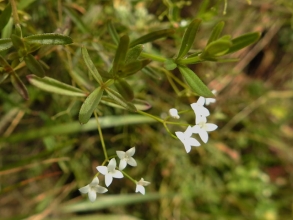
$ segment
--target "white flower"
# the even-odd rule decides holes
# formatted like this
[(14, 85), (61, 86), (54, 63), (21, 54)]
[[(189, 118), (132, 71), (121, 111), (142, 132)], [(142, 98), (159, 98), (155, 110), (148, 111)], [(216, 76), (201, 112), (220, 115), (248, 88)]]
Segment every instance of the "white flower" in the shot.
[(200, 97), (196, 103), (192, 103), (191, 106), (193, 110), (196, 115), (196, 125), (199, 121), (199, 117), (203, 116), (206, 117), (210, 115), (210, 113), (208, 109), (203, 106), (205, 102), (205, 98), (204, 97)]
[(179, 119), (180, 117), (178, 114), (178, 110), (176, 108), (172, 108), (169, 110), (169, 114), (172, 118)]
[(187, 153), (189, 153), (191, 149), (191, 146), (200, 146), (200, 144), (196, 139), (191, 137), (191, 136), (193, 132), (193, 128), (192, 130), (191, 126), (188, 126), (188, 127), (185, 132), (179, 132), (181, 131), (175, 132), (176, 135), (182, 143), (183, 143)]
[(214, 124), (210, 123), (206, 123), (207, 121), (206, 117), (201, 117), (200, 116), (199, 121), (196, 125), (192, 127), (192, 132), (196, 134), (199, 134), (200, 137), (204, 143), (207, 143), (208, 139), (208, 131), (212, 131), (216, 130), (218, 126)]
[(144, 195), (145, 194), (145, 190), (144, 186), (146, 186), (150, 184), (150, 182), (146, 181), (145, 182), (143, 178), (141, 178), (140, 181), (136, 182), (136, 188), (135, 192), (139, 192)]
[(80, 192), (84, 194), (88, 193), (88, 197), (91, 202), (94, 202), (96, 199), (96, 193), (104, 193), (108, 191), (106, 188), (99, 185), (99, 179), (96, 177), (95, 177), (90, 184), (87, 185), (79, 189)]
[(127, 165), (128, 164), (132, 166), (137, 166), (137, 164), (135, 160), (132, 156), (134, 155), (135, 151), (135, 147), (131, 148), (127, 151), (126, 152), (122, 151), (116, 151), (117, 154), (120, 159), (119, 170), (123, 170)]
[(101, 174), (105, 175), (105, 185), (108, 187), (111, 183), (114, 177), (115, 178), (122, 178), (124, 177), (121, 171), (115, 169), (116, 167), (116, 162), (115, 158), (112, 158), (109, 163), (107, 167), (105, 166), (97, 166), (96, 168)]

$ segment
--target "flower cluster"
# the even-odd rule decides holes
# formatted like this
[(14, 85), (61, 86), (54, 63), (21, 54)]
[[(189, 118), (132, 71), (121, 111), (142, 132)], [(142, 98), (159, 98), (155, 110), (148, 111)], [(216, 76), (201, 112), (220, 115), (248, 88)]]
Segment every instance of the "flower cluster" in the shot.
[[(194, 134), (198, 134), (202, 141), (202, 142), (207, 143), (208, 139), (208, 132), (216, 130), (218, 126), (214, 124), (210, 123), (207, 123), (207, 118), (210, 114), (209, 110), (205, 107), (203, 106), (205, 105), (209, 105), (210, 103), (214, 103), (216, 100), (212, 98), (208, 98), (200, 97), (196, 103), (191, 103), (191, 107), (196, 115), (195, 124), (194, 126), (188, 126), (186, 130), (183, 132), (179, 131), (175, 132), (176, 135), (183, 144), (187, 153), (191, 151), (192, 146), (196, 147), (200, 146), (200, 142), (196, 139), (191, 136)], [(178, 117), (173, 117), (176, 116), (174, 112), (178, 111), (173, 109), (172, 112), (170, 109), (169, 113), (172, 117), (177, 118), (179, 118), (179, 114)]]
[[(127, 165), (127, 164), (131, 166), (137, 166), (137, 163), (133, 157), (132, 157), (135, 153), (135, 147), (131, 148), (126, 152), (122, 151), (116, 151), (116, 153), (120, 160), (119, 169), (116, 169), (116, 159), (112, 158), (109, 162), (107, 166), (97, 166), (96, 168), (101, 174), (105, 175), (105, 184), (108, 188), (111, 183), (112, 183), (114, 177), (115, 178), (122, 178), (124, 177), (122, 169), (123, 170)], [(93, 202), (96, 200), (96, 193), (104, 193), (108, 191), (108, 189), (99, 185), (99, 180), (97, 176), (92, 180), (92, 182), (91, 183), (79, 189), (80, 193), (86, 194), (87, 192), (90, 201)], [(146, 181), (142, 178), (140, 179), (142, 180), (138, 181), (132, 180), (136, 183), (136, 188), (135, 192), (139, 192), (144, 195), (145, 194), (145, 190), (144, 186), (146, 186), (150, 184), (151, 183)]]

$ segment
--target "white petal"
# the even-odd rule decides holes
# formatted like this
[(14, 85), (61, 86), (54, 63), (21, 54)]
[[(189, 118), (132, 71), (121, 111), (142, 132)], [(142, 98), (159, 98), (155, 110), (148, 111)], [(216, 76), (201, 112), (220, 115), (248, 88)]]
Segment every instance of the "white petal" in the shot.
[(120, 159), (119, 170), (123, 170), (127, 165), (127, 163), (125, 159), (122, 159), (121, 161)]
[(135, 147), (133, 147), (129, 149), (126, 153), (128, 156), (133, 156), (135, 153)]
[(189, 145), (194, 146), (200, 146), (200, 143), (194, 138), (190, 138), (188, 141)]
[(197, 104), (203, 106), (205, 102), (205, 98), (201, 96), (200, 96), (197, 102)]
[(130, 165), (133, 166), (137, 166), (137, 163), (134, 158), (130, 157), (128, 161), (126, 162)]
[(115, 170), (116, 166), (116, 162), (115, 158), (112, 158), (109, 163), (107, 167), (108, 167), (108, 171), (111, 172), (114, 170)]
[(184, 146), (187, 153), (189, 153), (191, 150), (191, 145), (190, 145), (186, 143), (185, 142)]
[(111, 174), (106, 174), (105, 177), (105, 185), (108, 187), (112, 182), (113, 178)]
[(117, 156), (121, 159), (125, 158), (125, 154), (127, 154), (123, 151), (116, 151)]
[(206, 98), (205, 103), (207, 106), (212, 103), (215, 103), (216, 101), (216, 99), (212, 98)]
[(199, 125), (196, 125), (192, 127), (192, 130), (193, 134), (198, 134), (200, 132), (201, 128), (200, 129)]
[(80, 192), (84, 194), (89, 192), (90, 189), (89, 185), (87, 185), (79, 189)]
[(213, 131), (217, 129), (219, 127), (216, 125), (211, 123), (207, 123), (206, 125), (205, 123), (205, 130), (208, 131)]
[(136, 191), (134, 192), (139, 192), (144, 195), (145, 194), (145, 190), (144, 186), (140, 185), (136, 185)]
[(201, 115), (197, 114), (196, 117), (196, 125), (204, 124), (208, 121), (207, 120), (206, 116)]
[(88, 192), (88, 197), (91, 202), (94, 202), (96, 199), (96, 192), (92, 190)]
[(99, 180), (98, 177), (96, 177), (92, 180), (91, 185), (98, 185), (99, 184)]
[(184, 133), (179, 131), (177, 132), (175, 132), (176, 136), (178, 137), (181, 142), (183, 142), (184, 138)]
[(100, 186), (96, 186), (95, 189), (96, 192), (99, 193), (104, 193), (108, 191), (108, 189), (104, 187)]
[(184, 133), (185, 138), (187, 138), (191, 136), (193, 132), (193, 130), (191, 126), (188, 126)]
[(116, 171), (112, 172), (112, 176), (115, 178), (123, 178), (124, 177), (122, 173), (123, 172), (118, 171), (120, 170), (114, 170)]
[(200, 138), (201, 138), (204, 143), (207, 143), (208, 139), (208, 134), (205, 130), (201, 129), (201, 131), (199, 133)]
[(106, 175), (108, 172), (108, 168), (105, 166), (97, 166), (96, 168), (101, 174)]

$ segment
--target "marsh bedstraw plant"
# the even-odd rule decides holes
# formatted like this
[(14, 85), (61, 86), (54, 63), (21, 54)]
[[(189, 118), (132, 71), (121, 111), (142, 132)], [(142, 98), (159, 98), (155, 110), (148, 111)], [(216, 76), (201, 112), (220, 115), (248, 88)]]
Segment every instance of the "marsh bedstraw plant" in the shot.
[[(10, 0), (0, 17), (3, 28), (13, 13), (14, 31), (10, 38), (0, 39), (0, 50), (2, 54), (0, 58), (1, 68), (0, 83), (10, 78), (13, 85), (21, 96), (25, 99), (29, 98), (25, 84), (18, 75), (18, 70), (26, 67), (32, 74), (27, 76), (28, 82), (39, 89), (52, 93), (84, 99), (80, 109), (78, 117), (81, 124), (87, 123), (94, 113), (104, 155), (104, 160), (101, 166), (97, 166), (97, 173), (89, 184), (79, 189), (81, 193), (87, 194), (91, 202), (96, 201), (96, 193), (105, 193), (109, 190), (99, 184), (99, 174), (105, 175), (105, 184), (108, 188), (114, 179), (126, 177), (134, 183), (136, 192), (145, 194), (145, 187), (151, 183), (141, 178), (138, 182), (124, 171), (127, 165), (134, 167), (138, 165), (134, 158), (135, 148), (131, 148), (125, 152), (117, 149), (116, 154), (109, 156), (100, 125), (97, 108), (102, 104), (111, 108), (125, 109), (130, 112), (150, 117), (163, 125), (172, 138), (176, 138), (182, 142), (187, 153), (191, 151), (192, 146), (198, 147), (202, 144), (192, 135), (198, 135), (204, 144), (209, 140), (208, 132), (216, 130), (218, 125), (206, 122), (211, 112), (204, 106), (215, 102), (215, 96), (206, 85), (187, 65), (201, 63), (206, 61), (217, 62), (234, 62), (238, 60), (222, 57), (239, 50), (257, 41), (260, 35), (259, 33), (250, 33), (234, 38), (229, 35), (220, 36), (224, 27), (224, 22), (217, 23), (212, 31), (205, 47), (194, 51), (194, 41), (201, 22), (200, 18), (191, 20), (187, 26), (175, 28), (170, 24), (170, 28), (154, 31), (135, 39), (131, 40), (129, 34), (124, 30), (123, 34), (117, 32), (114, 24), (110, 21), (105, 24), (108, 34), (106, 38), (101, 35), (98, 40), (83, 42), (82, 47), (78, 44), (68, 50), (70, 45), (64, 48), (69, 58), (78, 45), (84, 63), (95, 82), (93, 84), (90, 79), (83, 75), (79, 75), (77, 71), (71, 71), (70, 75), (75, 86), (67, 84), (46, 75), (38, 56), (33, 56), (32, 53), (38, 50), (43, 45), (66, 45), (72, 43), (71, 37), (65, 35), (52, 33), (34, 35), (23, 37), (15, 1)], [(158, 71), (165, 73), (174, 91), (178, 94), (199, 96), (198, 102), (190, 104), (195, 114), (195, 123), (191, 125), (181, 122), (175, 122), (169, 119), (173, 118), (180, 120), (179, 112), (174, 108), (169, 110), (170, 116), (164, 119), (146, 112), (149, 107), (148, 100), (139, 100), (128, 80), (132, 76), (140, 72), (148, 73), (149, 75), (156, 76)], [(144, 48), (144, 44), (166, 37), (170, 39), (181, 39), (176, 57), (163, 57)], [(88, 51), (98, 47), (103, 48), (104, 44), (116, 51), (110, 64), (107, 59), (103, 68), (96, 67)], [(169, 125), (186, 126), (185, 131), (170, 132)], [(171, 71), (177, 68), (182, 76), (176, 75)], [(101, 57), (109, 56), (100, 51)], [(184, 29), (184, 37), (178, 37), (181, 33)], [(118, 168), (116, 161), (119, 157), (120, 161)], [(113, 42), (109, 42), (109, 35)], [(88, 86), (90, 81), (93, 86)], [(77, 66), (72, 68), (80, 68)]]

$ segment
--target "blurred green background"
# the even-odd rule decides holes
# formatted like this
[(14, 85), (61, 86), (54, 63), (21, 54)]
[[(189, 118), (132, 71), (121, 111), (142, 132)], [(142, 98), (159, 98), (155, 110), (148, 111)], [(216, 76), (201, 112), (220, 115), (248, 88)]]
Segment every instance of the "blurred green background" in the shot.
[[(218, 63), (208, 62), (190, 67), (213, 89), (217, 90), (217, 102), (209, 107), (211, 114), (209, 120), (218, 125), (218, 129), (210, 134), (209, 142), (187, 154), (181, 142), (171, 137), (162, 125), (129, 112), (101, 105), (99, 109), (103, 133), (109, 155), (114, 155), (117, 150), (126, 150), (136, 145), (135, 159), (139, 162), (137, 168), (126, 168), (126, 172), (138, 181), (142, 177), (151, 183), (146, 189), (146, 195), (134, 194), (135, 184), (125, 178), (120, 180), (115, 179), (106, 194), (99, 195), (94, 203), (89, 202), (87, 196), (81, 196), (77, 189), (89, 183), (96, 172), (95, 168), (103, 162), (104, 158), (95, 121), (91, 121), (82, 127), (77, 120), (82, 99), (72, 98), (41, 91), (27, 83), (30, 99), (26, 102), (16, 93), (8, 81), (1, 84), (0, 91), (0, 219), (108, 219), (227, 220), (278, 220), (293, 219), (293, 101), (293, 82), (292, 78), (293, 62), (293, 2), (286, 0), (252, 0), (218, 1), (125, 0), (104, 1), (92, 0), (63, 1), (59, 0), (23, 0), (18, 2), (19, 14), (25, 35), (50, 32), (69, 33), (75, 44), (68, 46), (50, 46), (42, 48), (38, 53), (50, 68), (46, 72), (48, 76), (70, 84), (75, 71), (88, 77), (86, 68), (81, 58), (80, 46), (85, 43), (91, 44), (91, 57), (97, 67), (109, 66), (116, 52), (108, 45), (111, 40), (105, 24), (110, 18), (120, 34), (127, 33), (133, 39), (154, 30), (180, 26), (196, 17), (203, 20), (193, 48), (203, 48), (214, 25), (220, 21), (225, 21), (224, 34), (230, 34), (235, 37), (248, 32), (259, 31), (263, 35), (257, 43), (230, 56), (241, 60), (235, 63)], [(152, 76), (142, 72), (129, 79), (137, 97), (145, 100), (153, 107), (146, 112), (165, 118), (172, 106), (182, 110), (190, 110), (189, 104), (196, 102), (197, 97), (175, 94), (160, 64), (152, 61), (151, 66), (158, 71)], [(183, 32), (179, 30), (175, 37), (156, 41), (145, 45), (145, 49), (169, 58), (174, 56)], [(182, 122), (194, 124), (194, 113), (188, 112), (181, 116)], [(11, 32), (12, 20), (1, 33), (3, 39)], [(17, 72), (24, 81), (28, 70), (24, 67)], [(168, 127), (173, 133), (183, 128), (173, 125)], [(4, 9), (7, 1), (0, 1), (0, 10)], [(94, 81), (88, 81), (89, 88), (95, 87)]]

